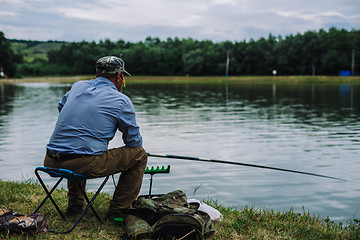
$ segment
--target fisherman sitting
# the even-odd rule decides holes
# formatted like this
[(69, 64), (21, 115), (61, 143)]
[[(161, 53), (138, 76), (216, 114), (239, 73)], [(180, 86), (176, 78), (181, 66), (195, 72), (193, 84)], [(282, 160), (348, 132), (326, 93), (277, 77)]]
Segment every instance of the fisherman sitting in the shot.
[[(96, 79), (74, 83), (70, 91), (65, 94), (58, 105), (59, 115), (54, 130), (47, 146), (47, 151), (44, 162), (44, 167), (51, 167), (68, 169), (80, 174), (95, 178), (111, 175), (121, 172), (121, 174), (108, 210), (107, 217), (111, 219), (122, 214), (123, 210), (130, 207), (132, 202), (136, 199), (141, 187), (144, 172), (147, 162), (147, 154), (142, 145), (142, 137), (136, 122), (134, 108), (130, 99), (121, 92), (125, 81), (124, 73), (128, 74), (125, 70), (123, 59), (113, 56), (107, 56), (99, 59), (96, 63)], [(84, 200), (80, 189), (75, 182), (68, 181), (68, 207), (66, 213), (70, 215), (79, 214), (83, 208)], [(118, 130), (122, 132), (122, 138), (125, 146), (108, 150), (108, 144)], [(84, 179), (81, 183), (85, 189), (86, 183)]]

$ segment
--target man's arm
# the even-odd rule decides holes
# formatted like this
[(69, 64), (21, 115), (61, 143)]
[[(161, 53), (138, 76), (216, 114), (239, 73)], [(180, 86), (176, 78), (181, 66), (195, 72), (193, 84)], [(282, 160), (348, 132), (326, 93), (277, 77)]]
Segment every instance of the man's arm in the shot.
[(124, 142), (126, 146), (131, 147), (135, 147), (142, 146), (142, 137), (140, 133), (140, 127), (137, 125), (136, 120), (135, 111), (132, 104), (130, 100), (123, 106), (120, 118), (119, 126), (119, 130), (121, 131), (123, 135), (122, 137)]
[(58, 109), (59, 113), (60, 113), (67, 100), (67, 99), (69, 92), (67, 92), (62, 98), (58, 104)]

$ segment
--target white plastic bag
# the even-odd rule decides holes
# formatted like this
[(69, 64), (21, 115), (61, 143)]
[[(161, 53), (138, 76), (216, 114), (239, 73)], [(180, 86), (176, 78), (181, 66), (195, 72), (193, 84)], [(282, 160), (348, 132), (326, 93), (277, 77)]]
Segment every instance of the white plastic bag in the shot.
[(188, 204), (193, 205), (198, 205), (197, 210), (207, 213), (210, 216), (211, 220), (216, 221), (220, 221), (223, 219), (223, 215), (216, 209), (210, 206), (199, 200), (195, 199), (189, 199), (187, 200)]

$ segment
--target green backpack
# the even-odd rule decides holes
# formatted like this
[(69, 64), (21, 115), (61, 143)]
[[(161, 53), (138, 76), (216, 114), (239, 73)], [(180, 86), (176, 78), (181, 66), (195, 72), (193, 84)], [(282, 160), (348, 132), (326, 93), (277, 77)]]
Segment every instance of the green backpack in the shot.
[(125, 226), (128, 236), (135, 239), (149, 238), (156, 239), (202, 239), (214, 233), (214, 231), (211, 220), (208, 214), (198, 211), (190, 206), (187, 202), (186, 194), (180, 190), (178, 190), (163, 195), (153, 196), (141, 196), (133, 203), (134, 211), (125, 218)]

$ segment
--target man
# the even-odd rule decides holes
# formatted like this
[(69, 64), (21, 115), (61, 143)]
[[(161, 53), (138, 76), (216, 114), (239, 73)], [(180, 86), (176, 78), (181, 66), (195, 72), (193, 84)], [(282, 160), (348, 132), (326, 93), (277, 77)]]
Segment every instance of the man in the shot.
[[(59, 115), (52, 135), (47, 146), (47, 152), (43, 166), (69, 169), (77, 173), (92, 177), (99, 177), (111, 175), (121, 172), (120, 177), (111, 201), (107, 216), (109, 218), (122, 214), (124, 209), (129, 208), (139, 193), (147, 161), (147, 154), (142, 145), (142, 137), (139, 131), (139, 127), (136, 122), (134, 109), (131, 100), (125, 95), (121, 93), (122, 88), (125, 83), (124, 73), (129, 74), (125, 70), (123, 59), (113, 56), (107, 56), (99, 59), (96, 63), (96, 79), (74, 83), (70, 91), (65, 94), (58, 105)], [(80, 213), (83, 208), (84, 201), (81, 191), (75, 182), (68, 181), (68, 203), (67, 214), (72, 215)], [(108, 143), (114, 136), (118, 128), (121, 132), (125, 146), (108, 150)], [(81, 184), (85, 187), (86, 183), (84, 180)]]

